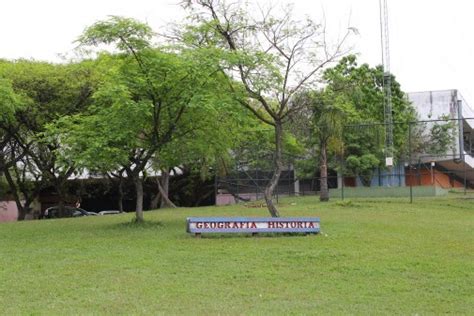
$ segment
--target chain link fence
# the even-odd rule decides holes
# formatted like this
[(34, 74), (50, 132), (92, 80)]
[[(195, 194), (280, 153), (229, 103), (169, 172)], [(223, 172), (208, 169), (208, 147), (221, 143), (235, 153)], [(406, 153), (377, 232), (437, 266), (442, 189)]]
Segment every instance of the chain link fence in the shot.
[[(393, 148), (387, 151), (386, 134), (386, 124), (377, 123), (349, 125), (345, 126), (341, 137), (333, 139), (326, 144), (328, 173), (327, 180), (330, 197), (340, 199), (359, 197), (403, 197), (412, 201), (418, 197), (428, 197), (455, 194), (474, 198), (474, 118), (450, 119), (442, 119), (393, 124)], [(252, 159), (240, 160), (237, 155), (235, 167), (224, 175), (217, 176), (215, 182), (216, 204), (251, 203), (263, 203), (264, 190), (271, 177), (272, 155), (268, 153)], [(309, 149), (307, 154), (298, 156), (285, 154), (285, 168), (273, 195), (276, 200), (283, 196), (319, 195), (321, 188), (320, 166), (321, 147), (318, 143), (314, 149)]]

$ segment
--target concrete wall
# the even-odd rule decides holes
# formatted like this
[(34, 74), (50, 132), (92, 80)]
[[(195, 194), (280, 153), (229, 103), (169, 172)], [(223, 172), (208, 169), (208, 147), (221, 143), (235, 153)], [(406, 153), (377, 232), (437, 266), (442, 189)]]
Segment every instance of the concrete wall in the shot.
[[(408, 97), (417, 111), (418, 119), (423, 121), (428, 120), (437, 120), (446, 117), (449, 119), (459, 119), (458, 100), (458, 91), (453, 89), (453, 90), (428, 91), (422, 92), (409, 93)], [(455, 139), (453, 143), (453, 149), (446, 153), (449, 155), (461, 156), (459, 144), (459, 131), (457, 127), (453, 131)], [(425, 129), (430, 130), (434, 124), (443, 124), (440, 122), (427, 122)], [(438, 157), (436, 158), (428, 158), (428, 160), (443, 160), (449, 158)], [(469, 107), (468, 104), (464, 105), (461, 107)], [(456, 126), (460, 122), (453, 122)]]
[[(356, 198), (369, 197), (374, 198), (397, 197), (410, 197), (410, 187), (350, 187), (348, 188), (344, 188), (344, 198)], [(418, 186), (412, 188), (413, 192), (413, 196), (418, 197), (422, 197), (439, 196), (446, 195), (448, 191), (438, 187), (434, 186)], [(330, 198), (342, 198), (342, 189), (330, 189)]]
[(414, 186), (429, 186), (433, 185), (438, 186), (445, 189), (456, 188), (460, 188), (464, 187), (464, 184), (451, 178), (446, 174), (434, 169), (432, 174), (430, 170), (425, 170), (415, 171), (414, 169), (412, 174), (407, 174), (406, 179), (406, 184)]
[[(446, 117), (450, 119), (459, 119), (474, 114), (474, 112), (456, 89), (450, 90), (431, 91), (408, 93), (408, 98), (417, 111), (418, 116), (418, 120), (426, 121), (427, 120), (437, 120)], [(463, 130), (462, 126), (467, 122), (462, 123), (454, 121), (455, 127), (454, 132), (455, 141), (454, 139), (452, 146), (453, 150), (449, 150), (446, 157), (428, 157), (429, 153), (428, 152), (424, 153), (425, 156), (424, 161), (440, 161), (448, 159), (452, 159), (452, 157), (462, 157), (462, 145), (461, 147), (463, 136), (459, 134)], [(443, 124), (440, 122), (426, 122), (424, 127), (426, 130), (430, 130), (434, 124)], [(462, 101), (461, 109), (459, 109), (458, 100)], [(469, 124), (473, 124), (473, 122), (469, 122)]]
[(457, 90), (441, 90), (439, 91), (429, 91), (408, 93), (408, 98), (409, 100), (417, 110), (419, 120), (434, 120), (439, 119), (443, 116), (448, 115), (452, 119), (458, 119), (457, 110), (457, 104), (458, 96)]
[[(224, 193), (220, 193), (216, 195), (216, 205), (230, 205), (237, 204), (237, 200), (235, 198), (232, 194)], [(244, 199), (251, 201), (253, 201), (257, 200), (257, 195), (254, 193), (240, 193), (239, 196)], [(258, 198), (263, 198), (263, 194), (259, 194)], [(238, 203), (245, 203), (245, 201), (238, 201)]]
[[(471, 107), (470, 106), (460, 93), (458, 91), (458, 99), (462, 101), (462, 117), (465, 118), (474, 118), (474, 109)], [(471, 128), (469, 129), (474, 129), (474, 120), (466, 120), (465, 123)]]
[(3, 222), (16, 221), (18, 216), (18, 210), (15, 202), (13, 201), (0, 201), (0, 222)]

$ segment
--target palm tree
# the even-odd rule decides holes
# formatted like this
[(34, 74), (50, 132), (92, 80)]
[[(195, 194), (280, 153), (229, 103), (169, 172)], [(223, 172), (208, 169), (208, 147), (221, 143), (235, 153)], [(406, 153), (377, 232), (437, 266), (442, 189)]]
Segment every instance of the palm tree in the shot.
[(336, 148), (330, 148), (332, 144), (341, 143), (342, 133), (345, 118), (345, 114), (343, 110), (337, 106), (336, 98), (333, 97), (332, 94), (325, 91), (319, 91), (312, 94), (311, 98), (312, 100), (313, 119), (312, 121), (315, 135), (318, 142), (319, 156), (320, 180), (320, 201), (324, 202), (329, 201), (328, 178), (328, 152)]

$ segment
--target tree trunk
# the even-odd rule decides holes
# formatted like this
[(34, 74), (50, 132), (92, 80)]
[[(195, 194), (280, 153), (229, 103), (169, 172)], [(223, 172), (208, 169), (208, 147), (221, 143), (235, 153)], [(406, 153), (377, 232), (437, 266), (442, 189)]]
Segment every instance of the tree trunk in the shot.
[(160, 207), (162, 208), (169, 207), (176, 208), (176, 206), (169, 198), (169, 184), (170, 174), (169, 170), (165, 169), (167, 170), (161, 170), (162, 172), (161, 178), (158, 184), (158, 187), (161, 198), (161, 203)]
[(320, 200), (321, 202), (325, 202), (329, 201), (328, 181), (327, 158), (327, 146), (326, 142), (322, 141), (320, 147)]
[(276, 120), (275, 125), (275, 148), (274, 167), (274, 171), (272, 177), (270, 181), (265, 188), (264, 196), (267, 206), (269, 212), (272, 217), (280, 217), (279, 213), (276, 207), (273, 202), (273, 193), (275, 189), (278, 184), (281, 173), (283, 168), (282, 155), (282, 147), (283, 129), (282, 122)]
[(20, 197), (18, 193), (18, 189), (12, 177), (8, 168), (4, 170), (5, 177), (7, 180), (10, 189), (13, 195), (18, 211), (18, 213), (17, 220), (20, 221), (24, 220), (26, 216), (26, 212), (22, 204), (21, 205)]
[(204, 194), (200, 194), (197, 200), (194, 204), (195, 207), (197, 207), (201, 205), (199, 204), (210, 196), (214, 194), (215, 196), (214, 184), (213, 186), (209, 188), (209, 190), (205, 193)]
[(154, 178), (153, 182), (154, 182), (156, 186), (157, 192), (154, 196), (150, 203), (150, 208), (153, 209), (158, 209), (159, 204), (162, 204), (159, 202), (163, 199), (161, 199), (161, 194), (159, 189), (160, 179), (158, 178)]
[(18, 214), (17, 221), (21, 221), (25, 220), (27, 213), (23, 207), (22, 207), (18, 209)]
[(64, 185), (65, 184), (61, 181), (62, 182), (57, 182), (55, 188), (56, 186), (56, 192), (57, 192), (59, 197), (58, 210), (58, 216), (61, 218), (65, 216), (65, 209), (66, 193)]
[[(153, 198), (150, 203), (150, 209), (158, 209), (158, 205), (160, 201), (161, 195), (159, 191), (158, 189), (158, 191)], [(158, 188), (158, 183), (157, 186)]]
[(139, 175), (135, 175), (133, 178), (134, 183), (136, 191), (136, 211), (135, 209), (136, 215), (136, 221), (138, 222), (142, 222), (144, 221), (143, 212), (143, 194), (144, 196), (143, 189), (143, 184), (142, 180)]
[(168, 197), (168, 192), (165, 192), (164, 188), (162, 187), (160, 183), (158, 183), (158, 188), (160, 192), (161, 200), (161, 208), (167, 207), (176, 208), (176, 206)]
[(121, 177), (119, 178), (118, 189), (118, 195), (119, 193), (118, 202), (118, 210), (121, 212), (123, 212), (123, 199), (124, 195), (123, 190), (123, 178)]
[(18, 211), (18, 216), (17, 220), (20, 221), (25, 220), (27, 215), (29, 215), (30, 214), (32, 210), (30, 206), (31, 205), (31, 201), (26, 200), (24, 204)]
[(170, 172), (166, 169), (162, 169), (160, 178), (156, 180), (156, 186), (158, 190), (157, 194), (154, 197), (151, 202), (151, 209), (158, 209), (158, 203), (160, 204), (160, 208), (164, 208), (169, 207), (176, 208), (176, 206), (169, 198), (169, 184)]
[(58, 205), (58, 216), (61, 218), (65, 216), (65, 205), (64, 200), (60, 195), (60, 199)]

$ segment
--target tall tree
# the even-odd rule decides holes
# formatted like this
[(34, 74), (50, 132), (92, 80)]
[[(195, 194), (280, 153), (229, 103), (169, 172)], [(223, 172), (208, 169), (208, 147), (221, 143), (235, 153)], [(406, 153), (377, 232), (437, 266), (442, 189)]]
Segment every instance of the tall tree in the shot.
[[(34, 181), (32, 175), (38, 175), (32, 169), (32, 165), (24, 147), (15, 140), (18, 138), (18, 131), (20, 127), (15, 114), (26, 104), (25, 98), (15, 93), (11, 81), (5, 78), (0, 78), (0, 111), (2, 114), (0, 118), (0, 171), (3, 175), (15, 202), (18, 210), (18, 220), (23, 220), (30, 209), (30, 205), (39, 192), (40, 184)], [(3, 65), (7, 62), (2, 62)]]
[(293, 119), (290, 125), (291, 129), (300, 142), (306, 149), (305, 160), (296, 160), (297, 168), (300, 174), (311, 177), (318, 177), (320, 186), (320, 201), (325, 202), (329, 200), (328, 172), (334, 156), (341, 153), (343, 148), (342, 139), (343, 128), (348, 114), (350, 105), (344, 95), (334, 93), (329, 89), (325, 89), (305, 91), (299, 94), (296, 100), (303, 108)]
[[(315, 136), (316, 134), (319, 153), (320, 187), (320, 201), (325, 202), (329, 201), (328, 174), (328, 156), (331, 152), (334, 153), (341, 148), (343, 126), (345, 118), (345, 114), (337, 97), (336, 97), (329, 92), (321, 91), (323, 92), (313, 94), (312, 99), (313, 120), (312, 120)], [(332, 148), (329, 147), (333, 144)]]
[[(23, 171), (14, 173), (18, 175), (30, 176), (31, 180), (26, 177), (17, 177), (18, 182), (29, 181), (37, 178), (52, 185), (56, 190), (60, 198), (59, 203), (62, 212), (66, 197), (66, 180), (78, 170), (72, 163), (60, 159), (60, 153), (64, 148), (60, 140), (56, 137), (45, 134), (47, 124), (53, 122), (62, 116), (79, 112), (88, 106), (93, 87), (92, 69), (87, 61), (80, 63), (56, 64), (24, 60), (11, 62), (5, 61), (0, 64), (0, 77), (8, 78), (15, 93), (23, 98), (25, 104), (14, 111), (14, 120), (0, 122), (1, 128), (10, 135), (15, 143), (10, 147), (22, 151), (28, 158), (15, 167), (23, 167)], [(38, 177), (32, 175), (34, 171), (40, 173)]]
[(273, 201), (273, 193), (283, 169), (283, 141), (284, 125), (299, 108), (293, 101), (294, 96), (301, 90), (313, 85), (320, 76), (320, 70), (346, 53), (342, 47), (349, 35), (354, 29), (350, 28), (335, 45), (329, 45), (326, 41), (325, 26), (310, 20), (295, 20), (292, 16), (290, 8), (286, 10), (281, 17), (274, 16), (271, 10), (261, 11), (261, 16), (257, 18), (252, 16), (252, 8), (242, 2), (233, 3), (217, 0), (186, 0), (184, 5), (191, 13), (193, 21), (199, 21), (188, 28), (188, 32), (182, 36), (187, 43), (200, 48), (218, 48), (223, 52), (222, 56), (226, 61), (223, 65), (223, 71), (229, 78), (238, 80), (241, 84), (237, 86), (229, 79), (229, 87), (240, 104), (251, 112), (260, 120), (274, 128), (274, 152), (273, 175), (266, 187), (264, 195), (271, 216), (278, 217), (279, 213)]
[[(170, 171), (176, 168), (198, 175), (203, 180), (210, 178), (216, 174), (215, 166), (222, 160), (227, 160), (231, 155), (231, 151), (247, 137), (249, 129), (257, 123), (253, 117), (249, 116), (244, 109), (231, 101), (221, 102), (228, 96), (222, 97), (216, 94), (217, 100), (208, 99), (208, 108), (193, 112), (183, 117), (182, 124), (187, 126), (188, 133), (185, 137), (175, 138), (161, 149), (159, 155), (153, 159), (152, 167), (161, 171), (160, 181), (157, 185), (162, 206), (173, 206), (167, 195), (168, 191)], [(224, 106), (227, 102), (231, 106)]]
[(60, 134), (63, 142), (70, 145), (67, 155), (79, 164), (90, 169), (115, 170), (124, 169), (128, 177), (134, 182), (137, 196), (136, 211), (136, 221), (143, 221), (143, 178), (151, 165), (152, 160), (160, 162), (163, 168), (168, 166), (161, 156), (165, 147), (177, 146), (186, 139), (192, 142), (192, 136), (200, 129), (206, 126), (201, 118), (208, 117), (218, 108), (221, 113), (227, 109), (231, 100), (222, 94), (223, 77), (219, 70), (218, 64), (207, 58), (199, 58), (191, 51), (176, 52), (175, 48), (155, 47), (151, 43), (153, 32), (147, 25), (132, 19), (117, 17), (112, 17), (107, 20), (98, 22), (85, 30), (79, 41), (84, 46), (104, 44), (114, 45), (120, 53), (112, 55), (104, 53), (100, 55), (98, 62), (108, 65), (104, 78), (93, 98), (95, 107), (82, 115), (67, 117), (51, 127), (51, 134)]
[[(383, 70), (382, 66), (371, 67), (367, 64), (358, 65), (355, 55), (350, 55), (343, 58), (336, 66), (325, 71), (324, 78), (328, 83), (323, 92), (327, 100), (345, 114), (343, 124), (352, 126), (346, 126), (343, 131), (344, 145), (344, 153), (346, 157), (346, 165), (351, 172), (360, 176), (364, 185), (369, 185), (375, 168), (383, 168), (384, 142), (385, 135), (383, 126), (384, 120), (384, 111)], [(416, 119), (416, 112), (407, 99), (395, 77), (391, 75), (392, 106), (393, 110), (394, 130), (394, 139), (395, 157), (399, 160), (404, 158), (408, 149), (408, 123)], [(378, 126), (369, 124), (379, 124)]]

